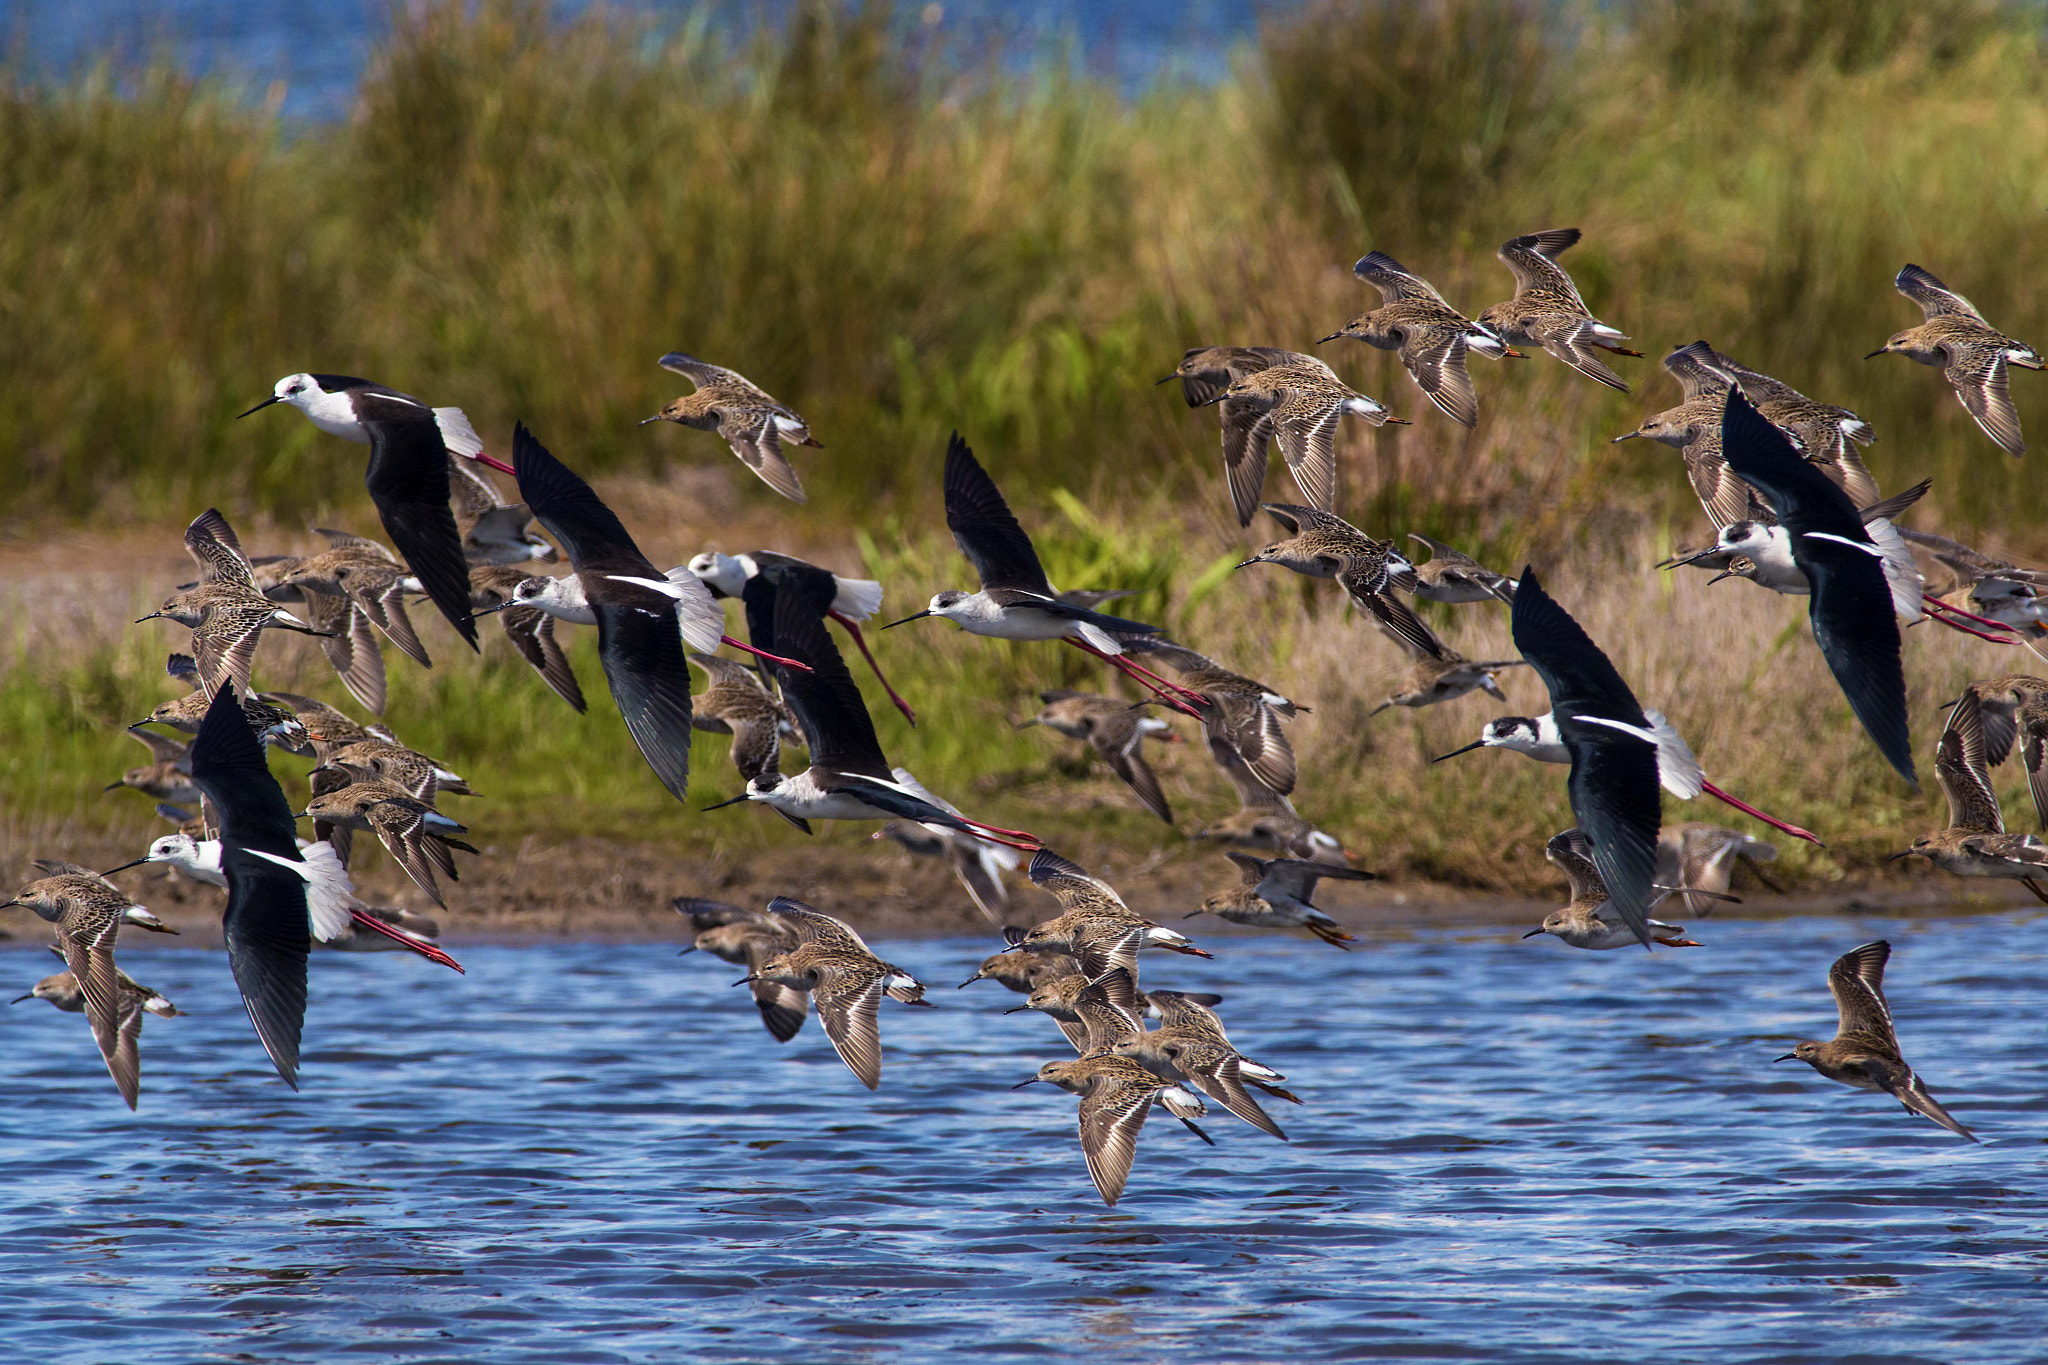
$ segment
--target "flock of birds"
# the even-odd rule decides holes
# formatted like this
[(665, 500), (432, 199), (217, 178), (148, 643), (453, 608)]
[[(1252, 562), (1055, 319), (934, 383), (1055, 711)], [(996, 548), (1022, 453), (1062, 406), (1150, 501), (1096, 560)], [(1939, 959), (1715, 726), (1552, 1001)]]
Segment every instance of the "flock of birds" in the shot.
[[(1031, 1077), (1080, 1095), (1080, 1143), (1101, 1198), (1117, 1201), (1154, 1101), (1194, 1131), (1207, 1102), (1284, 1141), (1260, 1098), (1297, 1102), (1283, 1075), (1236, 1050), (1209, 995), (1138, 987), (1141, 949), (1208, 957), (1188, 936), (1131, 911), (1115, 889), (1026, 832), (976, 821), (890, 761), (826, 622), (842, 627), (905, 717), (860, 628), (880, 610), (883, 588), (777, 552), (707, 553), (665, 573), (648, 560), (614, 510), (521, 424), (506, 462), (488, 453), (464, 414), (355, 377), (295, 373), (250, 413), (282, 402), (330, 434), (369, 445), (368, 488), (390, 543), (325, 530), (326, 551), (252, 557), (216, 509), (193, 520), (184, 543), (202, 573), (149, 613), (190, 632), (168, 671), (191, 690), (132, 727), (153, 758), (114, 784), (147, 792), (179, 827), (139, 859), (224, 888), (228, 962), (261, 1044), (295, 1089), (311, 945), (406, 948), (459, 971), (428, 917), (362, 903), (347, 871), (354, 833), (371, 833), (435, 905), (468, 845), (439, 798), (469, 790), (455, 769), (320, 700), (254, 686), (259, 642), (272, 629), (313, 635), (351, 698), (380, 716), (386, 703), (384, 644), (427, 666), (407, 605), (427, 600), (473, 649), (486, 614), (565, 704), (586, 708), (556, 623), (594, 625), (607, 685), (636, 747), (668, 792), (684, 799), (693, 728), (730, 734), (741, 794), (808, 833), (816, 820), (871, 822), (912, 852), (944, 860), (1007, 941), (969, 980), (995, 979), (1055, 1022), (1078, 1054)], [(1400, 421), (1313, 356), (1264, 346), (1189, 349), (1174, 372), (1190, 407), (1217, 406), (1229, 496), (1242, 526), (1263, 507), (1287, 533), (1243, 561), (1337, 581), (1353, 604), (1414, 659), (1403, 687), (1378, 708), (1434, 706), (1480, 690), (1504, 702), (1496, 674), (1529, 665), (1549, 691), (1547, 713), (1490, 720), (1474, 743), (1565, 766), (1574, 823), (1546, 846), (1571, 899), (1533, 931), (1584, 949), (1696, 945), (1650, 911), (1671, 895), (1700, 913), (1775, 847), (1731, 828), (1661, 823), (1661, 797), (1709, 794), (1795, 838), (1817, 839), (1709, 783), (1686, 741), (1626, 680), (1531, 568), (1512, 578), (1424, 536), (1425, 561), (1337, 516), (1336, 430), (1343, 416)], [(2027, 645), (2048, 631), (2048, 576), (1894, 524), (1927, 485), (1884, 499), (1855, 451), (1874, 437), (1867, 423), (1696, 342), (1663, 359), (1684, 400), (1628, 433), (1676, 447), (1717, 538), (1669, 560), (1808, 598), (1814, 638), (1861, 725), (1900, 775), (1913, 782), (1899, 626), (1928, 617), (1984, 639)], [(1319, 880), (1371, 877), (1292, 804), (1297, 765), (1284, 728), (1306, 706), (1140, 622), (1102, 612), (1115, 591), (1056, 591), (993, 477), (956, 433), (943, 458), (946, 521), (979, 586), (941, 591), (905, 622), (938, 617), (981, 637), (1065, 642), (1127, 676), (1148, 698), (1048, 690), (1033, 724), (1086, 744), (1158, 819), (1174, 817), (1142, 750), (1189, 717), (1240, 796), (1240, 810), (1201, 831), (1226, 846), (1237, 877), (1192, 911), (1259, 928), (1298, 928), (1342, 950), (1353, 938), (1313, 903)], [(1437, 409), (1469, 428), (1479, 413), (1467, 357), (1519, 358), (1536, 346), (1601, 384), (1628, 389), (1602, 356), (1640, 356), (1590, 312), (1557, 257), (1581, 235), (1570, 228), (1516, 237), (1500, 250), (1518, 285), (1513, 299), (1467, 319), (1422, 278), (1375, 251), (1354, 269), (1384, 300), (1334, 333), (1392, 350)], [(681, 897), (699, 948), (744, 967), (764, 1026), (778, 1042), (795, 1036), (813, 1005), (838, 1055), (869, 1089), (880, 1085), (880, 1000), (923, 1006), (925, 987), (832, 915), (783, 897), (758, 910)], [(1935, 756), (1949, 823), (1905, 850), (1960, 876), (2016, 879), (2047, 903), (2048, 844), (2005, 829), (1987, 770), (2018, 753), (2048, 828), (2048, 680), (2017, 674), (1972, 683), (1953, 707)], [(104, 873), (48, 860), (10, 902), (53, 923), (64, 970), (31, 994), (84, 1015), (121, 1095), (136, 1105), (142, 1018), (179, 1011), (115, 966), (119, 930), (166, 928)], [(2015, 456), (2024, 451), (2006, 372), (2043, 362), (1925, 270), (1908, 264), (1895, 284), (1927, 317), (1880, 348), (1940, 368), (1982, 430)], [(1855, 947), (1829, 971), (1839, 1033), (1788, 1054), (1847, 1084), (1881, 1092), (1969, 1139), (1903, 1060), (1881, 989), (1887, 944)], [(802, 417), (736, 372), (673, 353), (659, 362), (695, 386), (652, 418), (719, 433), (744, 464), (785, 498), (805, 499), (785, 447), (819, 446)], [(1466, 659), (1419, 618), (1407, 599), (1507, 605), (1518, 659)], [(1028, 855), (1027, 876), (1060, 912), (1029, 927), (1008, 923), (1005, 876)], [(268, 765), (269, 747), (315, 761), (297, 809)], [(1277, 444), (1303, 502), (1262, 503), (1271, 443)], [(749, 641), (726, 634), (725, 598), (739, 601)], [(809, 766), (784, 774), (784, 746), (805, 747)], [(479, 465), (517, 480), (509, 503)], [(568, 576), (536, 571), (562, 555)]]

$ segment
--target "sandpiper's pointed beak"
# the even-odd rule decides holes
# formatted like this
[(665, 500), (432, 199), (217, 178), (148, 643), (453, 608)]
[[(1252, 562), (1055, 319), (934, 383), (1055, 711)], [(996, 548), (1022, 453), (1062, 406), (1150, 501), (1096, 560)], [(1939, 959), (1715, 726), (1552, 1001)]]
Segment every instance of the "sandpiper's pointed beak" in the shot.
[(979, 974), (959, 984), (955, 989), (963, 989), (974, 984), (979, 980), (986, 979)]
[(1238, 570), (1264, 562), (1256, 557), (1241, 562), (1234, 566), (1234, 570)]
[(1036, 717), (1013, 723), (1013, 729), (1019, 731), (1037, 726), (1041, 723)]
[(1483, 739), (1431, 759), (1432, 763), (1442, 762), (1449, 758), (1454, 757), (1486, 746)]
[(934, 615), (930, 610), (925, 610), (890, 623), (881, 628), (888, 629), (919, 619)]
[(247, 410), (237, 415), (237, 420), (252, 414), (280, 401), (280, 396), (273, 395)]
[(142, 865), (150, 861), (147, 857), (128, 862), (98, 874), (103, 877), (110, 876), (114, 873)]
[(1032, 1007), (1027, 1004), (1002, 1011), (1004, 1015), (1012, 1014), (1029, 1011)]
[(663, 420), (660, 414), (658, 414), (642, 420), (638, 425), (645, 425)]
[(750, 974), (731, 983), (732, 987), (753, 982), (759, 979), (757, 974)]
[(1222, 401), (1230, 395), (1225, 391), (1203, 400), (1195, 406), (1200, 407), (1213, 405)]
[(1788, 1060), (1797, 1060), (1796, 1052), (1792, 1054), (1786, 1054), (1772, 1060), (1774, 1064)]
[(748, 800), (748, 793), (743, 794), (701, 809), (705, 812), (730, 806)]
[(124, 781), (117, 780), (106, 785), (102, 788), (102, 792), (109, 792), (120, 788), (126, 785)]
[(1028, 1085), (1039, 1082), (1041, 1078), (1034, 1076), (1024, 1081), (1012, 1086), (1011, 1089), (1016, 1090), (1021, 1089)]
[(1731, 570), (1727, 570), (1719, 573), (1709, 580), (1707, 585), (1711, 586), (1727, 579), (1734, 578), (1740, 576)]
[(692, 945), (683, 948), (678, 951), (677, 955), (685, 955), (698, 950), (693, 943)]
[(1154, 382), (1156, 386), (1164, 385), (1180, 377), (1178, 374), (1170, 374)]
[(1641, 433), (1632, 431), (1611, 439), (1610, 444), (1616, 444), (1638, 438)]
[(23, 995), (10, 1000), (8, 1004), (20, 1003), (24, 1001), (35, 997), (32, 991)]
[(163, 616), (161, 611), (150, 613), (143, 618), (139, 618), (133, 623), (141, 624), (151, 619), (159, 619)]
[(1334, 333), (1319, 339), (1316, 344), (1324, 344), (1342, 337), (1344, 334), (1341, 330), (1337, 333)]
[(1868, 359), (1877, 357), (1887, 353), (1887, 348), (1882, 348), (1867, 354), (1862, 358)]
[(1899, 853), (1892, 855), (1885, 860), (1887, 863), (1895, 861), (1909, 856), (1913, 856), (1918, 850), (1910, 848)]
[(1543, 928), (1539, 927), (1528, 932), (1521, 936), (1524, 940), (1542, 935), (1546, 932)]

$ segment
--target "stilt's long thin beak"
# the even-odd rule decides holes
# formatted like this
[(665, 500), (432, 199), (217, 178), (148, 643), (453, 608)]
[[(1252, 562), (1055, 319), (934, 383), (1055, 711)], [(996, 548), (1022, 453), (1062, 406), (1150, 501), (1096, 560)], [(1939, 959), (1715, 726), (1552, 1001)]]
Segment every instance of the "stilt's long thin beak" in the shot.
[(933, 612), (929, 610), (924, 610), (886, 625), (882, 629), (888, 629), (919, 619), (932, 616)]
[(110, 876), (114, 873), (142, 865), (150, 861), (147, 857), (128, 862), (98, 874), (103, 877)]
[(701, 809), (706, 812), (722, 808), (748, 800), (748, 794), (743, 794)]
[(1016, 1090), (1021, 1089), (1030, 1084), (1038, 1083), (1041, 1078), (1034, 1076), (1024, 1081), (1012, 1086), (1011, 1089)]
[(247, 410), (237, 415), (237, 420), (252, 414), (280, 401), (279, 396), (273, 395)]
[(1485, 747), (1485, 742), (1483, 739), (1431, 759), (1432, 763), (1442, 762), (1449, 758), (1454, 757), (1473, 750)]
[(491, 605), (482, 607), (472, 608), (472, 616), (477, 617), (497, 613), (508, 608), (519, 604), (512, 600), (508, 600)]
[(1543, 928), (1539, 927), (1528, 932), (1521, 936), (1524, 940), (1542, 935), (1546, 932)]

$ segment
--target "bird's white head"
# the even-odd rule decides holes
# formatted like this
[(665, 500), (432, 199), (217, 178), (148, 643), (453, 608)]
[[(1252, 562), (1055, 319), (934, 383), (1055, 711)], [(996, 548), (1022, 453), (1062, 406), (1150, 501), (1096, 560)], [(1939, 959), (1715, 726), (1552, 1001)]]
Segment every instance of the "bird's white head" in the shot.
[(1766, 525), (1756, 521), (1744, 520), (1730, 523), (1720, 531), (1719, 546), (1723, 549), (1753, 556), (1767, 547), (1774, 532), (1782, 533), (1779, 528)]
[(188, 871), (218, 866), (219, 845), (213, 847), (214, 858), (207, 859), (200, 843), (190, 835), (180, 832), (159, 837), (150, 846), (144, 860), (149, 862), (168, 863)]
[(716, 592), (727, 597), (737, 598), (741, 596), (745, 583), (750, 574), (744, 557), (735, 557), (707, 550), (692, 558), (687, 565), (689, 572)]
[(949, 589), (937, 593), (930, 601), (928, 610), (931, 615), (952, 619), (976, 614), (967, 605), (977, 596), (963, 591)]

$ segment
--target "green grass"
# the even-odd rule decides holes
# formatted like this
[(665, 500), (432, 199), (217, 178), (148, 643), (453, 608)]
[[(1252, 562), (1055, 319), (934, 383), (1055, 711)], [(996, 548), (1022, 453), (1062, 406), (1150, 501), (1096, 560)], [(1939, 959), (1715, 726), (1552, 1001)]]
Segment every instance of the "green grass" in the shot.
[[(2048, 555), (2048, 487), (1981, 437), (1933, 371), (1863, 355), (1918, 316), (1888, 283), (1906, 259), (1929, 266), (2021, 339), (2048, 342), (2047, 131), (2041, 6), (1938, 0), (1483, 5), (1337, 0), (1274, 16), (1217, 86), (1163, 85), (1133, 100), (1055, 63), (1019, 73), (949, 50), (885, 6), (803, 6), (786, 30), (753, 32), (492, 0), (399, 7), (347, 119), (311, 127), (169, 67), (105, 65), (59, 88), (0, 72), (0, 541), (110, 526), (174, 554), (176, 526), (210, 504), (245, 526), (370, 525), (359, 456), (283, 411), (233, 419), (287, 371), (362, 373), (467, 409), (495, 446), (523, 419), (572, 465), (609, 477), (633, 524), (664, 545), (776, 543), (868, 565), (900, 605), (963, 580), (965, 565), (933, 534), (944, 435), (962, 429), (1013, 496), (1060, 583), (1141, 588), (1124, 608), (1305, 699), (1303, 806), (1384, 870), (1496, 887), (1542, 882), (1529, 854), (1563, 819), (1558, 775), (1496, 754), (1424, 766), (1477, 728), (1482, 702), (1364, 720), (1399, 664), (1315, 585), (1227, 571), (1249, 540), (1227, 517), (1212, 420), (1152, 384), (1188, 345), (1229, 341), (1307, 346), (1371, 301), (1346, 268), (1367, 247), (1389, 250), (1474, 313), (1511, 287), (1492, 250), (1510, 234), (1575, 223), (1587, 237), (1566, 259), (1594, 308), (1653, 356), (1697, 337), (1868, 417), (1882, 434), (1869, 462), (1885, 487), (1937, 480), (1914, 523)], [(1799, 605), (1642, 567), (1705, 529), (1669, 451), (1606, 442), (1676, 396), (1650, 360), (1623, 363), (1637, 393), (1613, 395), (1546, 359), (1477, 367), (1482, 423), (1469, 435), (1435, 415), (1389, 356), (1347, 342), (1323, 348), (1342, 373), (1417, 425), (1344, 433), (1345, 510), (1375, 532), (1451, 535), (1507, 568), (1533, 558), (1730, 788), (1842, 839), (1787, 866), (1810, 881), (1844, 874), (1936, 816), (1879, 769), (1796, 629)], [(463, 767), (491, 799), (468, 810), (497, 839), (552, 829), (740, 849), (793, 838), (759, 811), (688, 814), (647, 778), (606, 702), (587, 640), (574, 644), (593, 713), (577, 720), (495, 646), (472, 662), (436, 627), (432, 674), (393, 659), (391, 719), (406, 739)], [(1008, 731), (1038, 687), (1100, 682), (1078, 653), (968, 639), (928, 621), (885, 636), (884, 657), (928, 721), (917, 733), (877, 710), (891, 752), (978, 814), (1079, 844), (1171, 840), (1108, 785), (1061, 778), (1048, 736)], [(140, 796), (91, 794), (141, 752), (113, 728), (164, 695), (161, 636), (84, 593), (60, 629), (41, 598), (0, 645), (0, 780), (10, 822), (145, 823)], [(804, 411), (828, 449), (798, 454), (810, 505), (780, 503), (702, 434), (636, 424), (683, 387), (652, 361), (676, 347), (740, 368)], [(2019, 665), (1926, 626), (1908, 640), (1919, 720), (1966, 676)], [(1230, 804), (1198, 751), (1165, 760), (1190, 825)], [(339, 694), (302, 649), (265, 647), (265, 681)], [(1435, 614), (1468, 654), (1503, 647), (1499, 613)], [(699, 741), (693, 803), (730, 793), (722, 740)], [(2013, 385), (2038, 442), (2048, 409), (2034, 375)], [(165, 585), (112, 574), (101, 592), (155, 598)]]

